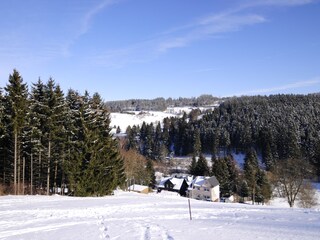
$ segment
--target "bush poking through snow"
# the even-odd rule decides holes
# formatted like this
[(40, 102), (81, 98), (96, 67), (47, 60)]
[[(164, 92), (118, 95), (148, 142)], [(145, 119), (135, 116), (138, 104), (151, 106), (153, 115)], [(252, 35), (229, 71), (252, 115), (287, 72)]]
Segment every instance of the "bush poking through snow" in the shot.
[(298, 196), (299, 200), (299, 204), (298, 202), (299, 207), (306, 208), (310, 208), (315, 207), (318, 203), (317, 195), (316, 194), (316, 190), (313, 186), (311, 182), (307, 181), (305, 182), (304, 182)]

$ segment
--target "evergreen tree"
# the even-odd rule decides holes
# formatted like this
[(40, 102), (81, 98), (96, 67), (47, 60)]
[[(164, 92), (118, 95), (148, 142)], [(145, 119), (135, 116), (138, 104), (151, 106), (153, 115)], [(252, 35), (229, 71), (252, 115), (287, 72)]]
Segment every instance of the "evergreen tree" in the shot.
[(201, 144), (200, 135), (200, 131), (201, 130), (197, 129), (194, 131), (193, 146), (193, 151), (194, 155), (199, 156), (201, 152)]
[(244, 202), (244, 198), (249, 196), (249, 188), (247, 183), (246, 180), (242, 180), (239, 191), (239, 195), (241, 198), (240, 202)]
[(271, 198), (272, 194), (272, 192), (271, 187), (266, 174), (263, 170), (259, 169), (258, 173), (257, 174), (257, 186), (256, 190), (255, 197), (256, 202), (264, 204), (266, 202)]
[(311, 162), (313, 165), (315, 169), (315, 173), (318, 177), (320, 180), (320, 139), (315, 145), (314, 149), (314, 154), (312, 155)]
[(189, 170), (189, 174), (196, 176), (195, 175), (197, 174), (196, 169), (197, 162), (196, 157), (194, 154), (192, 157), (191, 165), (190, 163)]
[(195, 170), (195, 174), (193, 175), (200, 176), (209, 176), (210, 173), (206, 158), (201, 154), (196, 164)]
[(44, 127), (46, 120), (46, 112), (45, 91), (45, 87), (41, 79), (38, 79), (38, 82), (32, 85), (31, 89), (30, 100), (29, 116), (29, 120), (28, 124), (30, 129), (29, 132), (29, 143), (30, 165), (32, 160), (32, 171), (30, 174), (33, 180), (31, 185), (34, 185), (35, 189), (41, 189), (43, 186), (45, 173), (44, 172), (42, 154), (44, 150), (43, 142), (42, 142), (44, 131)]
[(75, 124), (79, 124), (75, 129), (77, 130), (76, 134), (75, 151), (70, 157), (71, 157), (67, 165), (68, 173), (68, 178), (72, 186), (75, 195), (84, 196), (99, 196), (109, 194), (118, 186), (124, 184), (125, 177), (124, 172), (124, 165), (122, 157), (120, 156), (118, 143), (111, 137), (109, 124), (110, 124), (109, 114), (103, 106), (102, 100), (98, 94), (96, 94), (91, 98), (87, 94), (82, 97), (78, 96), (80, 105), (79, 106), (79, 121)]
[(256, 153), (254, 149), (250, 149), (247, 153), (244, 161), (244, 176), (248, 184), (249, 191), (251, 195), (252, 203), (253, 204), (255, 203), (255, 199), (257, 184), (257, 176), (259, 172), (258, 159)]
[(228, 166), (226, 162), (226, 158), (218, 158), (213, 161), (212, 168), (212, 175), (216, 177), (220, 184), (220, 197), (229, 196), (231, 191), (229, 181), (230, 177), (228, 169)]
[(223, 158), (213, 159), (212, 170), (212, 175), (216, 176), (220, 184), (220, 191), (221, 197), (228, 197), (234, 193), (237, 192), (238, 178), (239, 173), (234, 160), (231, 155)]
[(147, 179), (147, 184), (150, 188), (154, 188), (155, 184), (156, 184), (155, 177), (155, 173), (152, 160), (148, 159), (150, 160), (147, 160), (146, 169), (148, 178)]
[(14, 69), (13, 74), (9, 76), (9, 82), (5, 88), (7, 93), (6, 98), (7, 102), (6, 109), (6, 115), (9, 131), (8, 135), (11, 140), (9, 143), (10, 145), (9, 149), (13, 154), (13, 156), (8, 156), (8, 159), (12, 159), (11, 164), (13, 161), (13, 172), (14, 194), (20, 194), (21, 169), (22, 145), (21, 139), (24, 126), (25, 122), (25, 118), (27, 110), (28, 105), (27, 98), (28, 92), (27, 87), (18, 71)]

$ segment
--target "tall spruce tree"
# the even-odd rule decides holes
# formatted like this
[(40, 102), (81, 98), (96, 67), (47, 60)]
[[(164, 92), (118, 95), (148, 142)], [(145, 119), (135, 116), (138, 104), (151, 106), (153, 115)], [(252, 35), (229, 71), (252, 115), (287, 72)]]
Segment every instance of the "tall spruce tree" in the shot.
[(194, 175), (196, 175), (197, 174), (196, 169), (197, 162), (196, 157), (194, 154), (192, 157), (191, 165), (190, 163), (189, 170), (189, 174)]
[(258, 160), (257, 155), (254, 149), (250, 149), (247, 153), (245, 157), (244, 168), (244, 174), (246, 181), (248, 185), (249, 191), (251, 195), (252, 204), (256, 203), (255, 202), (255, 200), (257, 184), (259, 169)]
[(30, 165), (32, 160), (33, 170), (30, 174), (32, 177), (32, 185), (34, 185), (35, 189), (42, 189), (43, 187), (45, 174), (43, 166), (43, 156), (44, 148), (43, 141), (45, 130), (45, 124), (47, 116), (46, 111), (46, 105), (45, 86), (41, 79), (38, 79), (37, 83), (34, 83), (31, 88), (30, 98), (29, 119), (29, 126), (30, 130), (29, 134), (30, 142), (29, 152), (30, 156)]
[(230, 174), (229, 176), (228, 166), (226, 160), (226, 158), (220, 158), (213, 160), (212, 169), (212, 175), (214, 175), (216, 177), (220, 184), (220, 197), (228, 196), (232, 190), (229, 185), (230, 185), (229, 182)]
[(77, 112), (79, 115), (78, 121), (73, 122), (76, 124), (74, 137), (76, 146), (70, 155), (69, 160), (66, 166), (68, 171), (68, 177), (75, 195), (80, 196), (98, 196), (110, 194), (116, 187), (123, 184), (125, 179), (123, 160), (120, 155), (118, 143), (112, 137), (110, 133), (110, 124), (109, 113), (104, 107), (101, 99), (98, 94), (94, 94), (92, 98), (87, 93), (83, 96), (69, 96), (79, 98), (68, 102), (79, 102), (74, 107), (79, 108)]
[(10, 146), (10, 150), (13, 154), (13, 156), (9, 156), (10, 161), (8, 162), (13, 162), (13, 174), (14, 194), (20, 194), (21, 170), (22, 145), (21, 141), (22, 133), (24, 127), (26, 114), (28, 105), (27, 99), (28, 93), (27, 84), (23, 83), (23, 79), (18, 71), (14, 69), (12, 74), (9, 77), (9, 81), (5, 88), (6, 94), (7, 92), (6, 98), (7, 102), (6, 109), (6, 117), (9, 124), (8, 127), (9, 132), (8, 134), (11, 141), (9, 142)]
[(202, 153), (199, 157), (198, 161), (197, 161), (195, 169), (195, 174), (193, 175), (200, 176), (208, 176), (210, 175), (210, 171), (208, 166), (207, 161), (203, 154)]

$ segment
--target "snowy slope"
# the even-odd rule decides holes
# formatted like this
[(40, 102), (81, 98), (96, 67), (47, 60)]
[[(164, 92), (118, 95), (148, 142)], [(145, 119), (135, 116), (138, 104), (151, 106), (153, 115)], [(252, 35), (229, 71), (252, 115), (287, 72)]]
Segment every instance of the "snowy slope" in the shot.
[[(149, 123), (147, 124), (153, 123), (154, 125), (160, 122), (162, 124), (163, 119), (167, 117), (173, 117), (177, 116), (177, 115), (164, 112), (151, 111), (145, 112), (133, 111), (129, 113), (111, 113), (110, 116), (111, 122), (110, 126), (112, 127), (116, 126), (116, 127), (120, 126), (121, 132), (125, 132), (127, 127), (130, 125), (131, 126), (135, 125), (137, 126), (141, 126), (143, 122)], [(116, 130), (117, 129), (113, 129), (113, 134)]]
[(0, 239), (61, 239), (84, 239), (88, 240), (105, 239), (190, 239), (249, 239), (310, 239), (320, 239), (320, 209), (311, 210), (282, 208), (269, 206), (256, 206), (240, 204), (215, 203), (191, 200), (193, 221), (189, 221), (188, 202), (186, 198), (156, 194), (145, 195), (131, 192), (116, 192), (115, 196), (99, 198), (84, 198), (53, 196), (6, 196), (0, 197)]

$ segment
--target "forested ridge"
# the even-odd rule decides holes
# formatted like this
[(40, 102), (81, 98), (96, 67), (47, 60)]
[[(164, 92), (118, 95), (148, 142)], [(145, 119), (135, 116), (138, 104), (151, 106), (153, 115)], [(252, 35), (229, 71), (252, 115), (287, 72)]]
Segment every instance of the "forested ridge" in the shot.
[(98, 92), (91, 96), (86, 92), (83, 96), (71, 88), (65, 96), (58, 84), (51, 78), (45, 83), (39, 80), (31, 86), (30, 91), (18, 71), (14, 70), (0, 97), (0, 186), (4, 187), (6, 192), (13, 194), (51, 194), (60, 189), (69, 188), (68, 194), (73, 194), (79, 196), (96, 196), (110, 194), (118, 186), (122, 185), (125, 181), (124, 163), (119, 151), (118, 143), (110, 133), (110, 123), (109, 114)]
[(156, 98), (151, 100), (145, 99), (134, 99), (114, 101), (109, 101), (105, 102), (106, 105), (111, 112), (119, 112), (131, 110), (136, 111), (163, 111), (170, 107), (180, 107), (189, 106), (198, 107), (212, 105), (220, 98), (214, 97), (210, 95), (205, 94), (198, 97), (186, 98), (181, 97), (176, 99), (170, 98), (166, 99), (162, 98)]
[(315, 166), (318, 176), (320, 173), (320, 96), (316, 94), (308, 95), (283, 95), (240, 97), (229, 98), (213, 111), (202, 113), (198, 110), (192, 111), (189, 115), (185, 114), (182, 118), (165, 118), (162, 125), (144, 124), (140, 127), (136, 126), (127, 128), (127, 148), (137, 148), (146, 156), (156, 159), (160, 159), (172, 152), (176, 155), (191, 155), (196, 152), (209, 153), (217, 156), (222, 154), (227, 155), (232, 152), (245, 152), (253, 148), (261, 156), (267, 170), (271, 169), (275, 161), (279, 159), (296, 158), (304, 158)]

